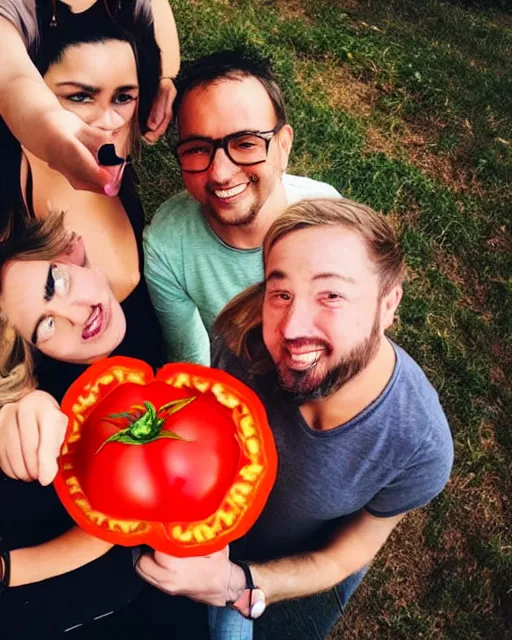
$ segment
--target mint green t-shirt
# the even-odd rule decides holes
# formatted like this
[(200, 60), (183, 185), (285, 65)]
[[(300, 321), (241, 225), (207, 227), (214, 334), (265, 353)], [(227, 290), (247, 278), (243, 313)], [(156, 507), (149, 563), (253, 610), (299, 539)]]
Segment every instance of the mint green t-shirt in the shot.
[[(261, 248), (242, 250), (234, 248), (224, 243), (215, 233), (202, 215), (201, 205), (186, 192), (182, 192), (169, 199), (161, 205), (144, 233), (145, 275), (151, 298), (160, 322), (167, 346), (168, 356), (171, 361), (195, 362), (210, 365), (210, 336), (215, 319), (222, 308), (236, 295), (249, 286), (263, 279)], [(284, 174), (283, 182), (288, 204), (303, 199), (325, 197), (340, 198), (339, 193), (330, 185), (310, 179)]]

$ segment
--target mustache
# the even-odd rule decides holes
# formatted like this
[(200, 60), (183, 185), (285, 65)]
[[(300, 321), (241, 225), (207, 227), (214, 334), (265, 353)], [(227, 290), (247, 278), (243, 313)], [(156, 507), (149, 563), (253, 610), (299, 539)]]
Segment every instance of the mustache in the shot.
[[(210, 192), (213, 192), (214, 190), (225, 189), (230, 187), (225, 185), (229, 183), (208, 182), (206, 185), (206, 189)], [(259, 178), (256, 175), (252, 174), (247, 177), (250, 183), (254, 183), (255, 184), (259, 182)]]

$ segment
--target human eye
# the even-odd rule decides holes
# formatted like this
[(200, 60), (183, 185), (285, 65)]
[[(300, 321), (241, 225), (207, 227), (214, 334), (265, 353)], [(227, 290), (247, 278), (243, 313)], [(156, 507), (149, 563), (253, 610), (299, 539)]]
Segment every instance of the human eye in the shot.
[(337, 292), (331, 291), (325, 291), (320, 294), (320, 298), (328, 304), (332, 304), (341, 303), (345, 299), (343, 295)]
[(46, 316), (38, 325), (36, 331), (37, 343), (44, 342), (50, 339), (54, 335), (55, 331), (55, 320), (53, 316)]
[(114, 99), (114, 103), (119, 105), (123, 105), (128, 104), (132, 102), (137, 99), (137, 96), (127, 93), (123, 92), (118, 94), (117, 94)]
[(89, 94), (85, 92), (76, 92), (78, 93), (74, 93), (67, 96), (66, 99), (72, 102), (78, 103), (82, 103), (91, 102), (93, 97)]
[(202, 143), (195, 143), (197, 144), (192, 144), (184, 148), (180, 149), (180, 155), (184, 155), (188, 156), (193, 155), (209, 155), (210, 151), (210, 146), (206, 144)]
[(62, 268), (57, 265), (52, 265), (51, 270), (51, 274), (53, 281), (53, 288), (55, 293), (60, 296), (63, 296), (67, 294), (69, 290), (70, 281), (70, 277), (68, 273)]
[(267, 298), (272, 304), (282, 306), (286, 304), (291, 301), (292, 297), (290, 293), (286, 291), (280, 290), (276, 290), (267, 292)]
[(255, 148), (258, 148), (264, 145), (263, 141), (255, 136), (249, 135), (245, 135), (234, 139), (232, 143), (237, 149), (242, 150), (251, 150)]

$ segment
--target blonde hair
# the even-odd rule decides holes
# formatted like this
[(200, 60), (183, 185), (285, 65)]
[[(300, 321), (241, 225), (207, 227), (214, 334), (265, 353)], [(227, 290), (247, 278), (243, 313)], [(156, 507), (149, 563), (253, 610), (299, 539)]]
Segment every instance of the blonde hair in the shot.
[[(64, 228), (62, 213), (52, 213), (42, 220), (33, 220), (28, 223), (23, 232), (4, 240), (0, 249), (0, 294), (2, 282), (1, 274), (4, 268), (8, 263), (14, 260), (51, 260), (62, 254), (70, 251), (75, 235)], [(10, 402), (16, 402), (36, 387), (32, 353), (32, 346), (11, 326), (0, 308), (0, 407)]]
[[(395, 286), (401, 284), (405, 275), (405, 257), (392, 227), (386, 218), (369, 207), (347, 199), (315, 199), (300, 201), (288, 207), (274, 222), (266, 233), (263, 243), (263, 266), (266, 266), (271, 250), (278, 241), (297, 230), (321, 226), (342, 226), (356, 232), (365, 242), (369, 256), (377, 268), (380, 279), (380, 297), (386, 294)], [(223, 308), (215, 323), (215, 330), (223, 339), (227, 347), (238, 356), (244, 355), (251, 360), (255, 360), (254, 354), (249, 351), (247, 340), (249, 335), (261, 325), (265, 286), (263, 282), (250, 287), (238, 295)]]

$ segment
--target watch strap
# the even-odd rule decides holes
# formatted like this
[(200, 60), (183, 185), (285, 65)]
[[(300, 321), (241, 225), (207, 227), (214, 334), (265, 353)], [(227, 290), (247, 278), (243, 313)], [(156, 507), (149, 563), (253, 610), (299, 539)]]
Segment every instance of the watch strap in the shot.
[(2, 576), (0, 580), (0, 594), (8, 588), (10, 581), (10, 571), (11, 567), (10, 558), (10, 551), (0, 549), (0, 558), (2, 559), (3, 571)]
[(237, 560), (230, 561), (243, 569), (246, 582), (246, 587), (240, 596), (234, 601), (225, 603), (229, 606), (237, 610), (243, 616), (251, 620), (260, 617), (266, 608), (266, 599), (263, 591), (254, 585), (254, 581), (250, 567), (246, 562)]

